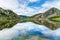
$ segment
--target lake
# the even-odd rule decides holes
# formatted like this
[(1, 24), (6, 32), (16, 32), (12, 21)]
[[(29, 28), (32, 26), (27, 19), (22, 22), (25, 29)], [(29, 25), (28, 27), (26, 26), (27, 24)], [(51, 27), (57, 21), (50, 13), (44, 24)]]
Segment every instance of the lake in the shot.
[(22, 23), (19, 23), (14, 26), (11, 28), (7, 28), (0, 31), (0, 40), (60, 40), (60, 28), (56, 29), (57, 30), (52, 30), (47, 27), (44, 25), (39, 25), (32, 22), (26, 22)]

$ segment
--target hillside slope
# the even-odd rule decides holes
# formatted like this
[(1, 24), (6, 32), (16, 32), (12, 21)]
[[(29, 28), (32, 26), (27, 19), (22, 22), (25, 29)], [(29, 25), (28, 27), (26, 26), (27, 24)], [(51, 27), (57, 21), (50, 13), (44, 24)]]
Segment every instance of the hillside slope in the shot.
[(19, 16), (12, 11), (7, 9), (0, 8), (0, 30), (5, 28), (9, 28), (16, 24), (16, 22), (17, 24), (20, 18)]
[(38, 16), (33, 15), (35, 16), (31, 17), (35, 20), (33, 22), (35, 23), (44, 25), (53, 30), (54, 30), (60, 27), (60, 23), (57, 22), (60, 22), (60, 10), (56, 8), (52, 8), (43, 13), (38, 14), (40, 15), (35, 14)]

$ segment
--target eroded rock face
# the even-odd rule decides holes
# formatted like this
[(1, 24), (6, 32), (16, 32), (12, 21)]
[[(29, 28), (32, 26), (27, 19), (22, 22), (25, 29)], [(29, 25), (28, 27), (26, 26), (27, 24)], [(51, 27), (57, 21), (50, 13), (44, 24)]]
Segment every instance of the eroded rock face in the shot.
[(4, 9), (0, 8), (0, 30), (6, 28), (14, 27), (13, 26), (14, 24), (15, 26), (16, 22), (17, 24), (20, 18), (19, 16), (12, 11), (7, 9)]

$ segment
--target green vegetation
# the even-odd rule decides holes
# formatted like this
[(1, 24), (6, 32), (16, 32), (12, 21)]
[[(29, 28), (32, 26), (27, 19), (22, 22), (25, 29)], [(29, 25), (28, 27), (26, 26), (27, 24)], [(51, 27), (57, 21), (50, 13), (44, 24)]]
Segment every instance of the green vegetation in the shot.
[(53, 16), (55, 17), (51, 17), (51, 19), (56, 18), (60, 18), (60, 16)]
[[(40, 24), (41, 26), (41, 24), (46, 26), (51, 29), (54, 30), (60, 27), (60, 10), (59, 10), (56, 8), (52, 8), (48, 10), (44, 13), (41, 13), (37, 15), (37, 14), (31, 17), (33, 19), (32, 23), (33, 22), (37, 24)], [(59, 23), (58, 24), (58, 22), (59, 22)]]
[(5, 28), (9, 28), (16, 24), (17, 22), (17, 20), (0, 20), (0, 30)]
[(32, 16), (26, 16), (20, 15), (20, 18), (23, 20), (19, 22), (33, 22), (37, 24), (41, 24), (41, 23), (37, 21), (39, 20), (34, 19), (35, 17), (39, 15), (39, 14)]
[(0, 8), (0, 30), (6, 28), (8, 28), (13, 27), (17, 22), (18, 24), (19, 18), (20, 20), (20, 17), (12, 11), (7, 9), (7, 10)]
[(48, 18), (52, 21), (56, 22), (60, 22), (60, 16), (56, 16)]
[[(60, 23), (60, 10), (59, 10), (55, 8), (50, 9), (44, 13), (40, 13), (32, 16), (27, 16), (21, 15), (19, 16), (12, 11), (8, 9), (4, 9), (0, 8), (0, 30), (5, 28), (9, 28), (13, 26), (19, 22), (30, 22), (28, 21), (33, 22), (40, 25), (43, 24), (44, 25), (48, 25), (46, 26), (52, 29), (55, 29), (57, 28), (57, 26), (55, 26), (57, 21), (58, 22)], [(49, 26), (48, 24), (49, 22)], [(60, 27), (59, 25), (58, 28), (59, 27)], [(55, 24), (55, 25), (54, 26), (54, 24)], [(53, 26), (50, 26), (51, 25)], [(54, 28), (54, 27), (55, 27), (56, 28)]]

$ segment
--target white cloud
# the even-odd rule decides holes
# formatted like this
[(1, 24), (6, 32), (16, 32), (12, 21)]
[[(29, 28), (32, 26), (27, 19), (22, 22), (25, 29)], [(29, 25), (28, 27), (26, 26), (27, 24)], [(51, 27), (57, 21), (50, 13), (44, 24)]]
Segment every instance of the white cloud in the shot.
[(26, 8), (22, 9), (24, 8), (20, 8), (16, 10), (15, 11), (15, 12), (21, 15), (25, 15), (30, 16), (34, 14), (35, 10), (33, 8), (27, 7)]
[(38, 0), (28, 0), (31, 2), (36, 2), (40, 0)]
[[(27, 6), (29, 2), (22, 0), (23, 1), (19, 0), (20, 2), (19, 4), (18, 0), (3, 0), (5, 1), (1, 0), (0, 1), (0, 7), (7, 9), (11, 9), (12, 10), (16, 13), (20, 15), (25, 15), (29, 16), (34, 15), (37, 10), (34, 9)], [(37, 0), (35, 0), (35, 1), (36, 1)]]
[(16, 37), (18, 36), (18, 31), (14, 29), (4, 29), (0, 31), (0, 40), (11, 40)]
[(42, 6), (44, 8), (48, 9), (52, 7), (54, 7), (60, 9), (60, 0), (56, 0), (49, 2), (50, 1), (46, 1)]
[(41, 6), (38, 10), (39, 11), (35, 13), (43, 13), (53, 7), (60, 9), (60, 0), (54, 0), (52, 1), (47, 1), (43, 4)]
[(9, 9), (13, 9), (18, 8), (18, 4), (17, 0), (0, 0), (0, 7)]
[(1, 0), (0, 1), (0, 7), (10, 9), (14, 11), (15, 13), (21, 15), (25, 15), (30, 16), (38, 13), (42, 13), (49, 9), (49, 8), (54, 7), (59, 8), (60, 10), (60, 0), (48, 1), (47, 0), (44, 4), (43, 3), (41, 7), (33, 7), (35, 8), (29, 7), (27, 6), (29, 2), (36, 2), (41, 0), (27, 0), (29, 1), (25, 0), (19, 0), (19, 3), (18, 0), (3, 0), (5, 1)]
[[(40, 26), (31, 22), (27, 22), (27, 23), (19, 23), (15, 25), (14, 27), (8, 29), (4, 29), (0, 31), (0, 40), (11, 40), (14, 39), (19, 36), (19, 35), (20, 37), (24, 35), (29, 34), (29, 32), (33, 31), (33, 33), (31, 33), (32, 35), (35, 31), (38, 31), (42, 33), (43, 32), (44, 32), (43, 34), (45, 35), (45, 34), (48, 34), (49, 32), (51, 32), (48, 28), (45, 27), (46, 27), (41, 25), (40, 27)], [(27, 28), (29, 28), (27, 29)], [(44, 33), (46, 33), (44, 34)], [(22, 35), (20, 36), (20, 35)]]

